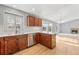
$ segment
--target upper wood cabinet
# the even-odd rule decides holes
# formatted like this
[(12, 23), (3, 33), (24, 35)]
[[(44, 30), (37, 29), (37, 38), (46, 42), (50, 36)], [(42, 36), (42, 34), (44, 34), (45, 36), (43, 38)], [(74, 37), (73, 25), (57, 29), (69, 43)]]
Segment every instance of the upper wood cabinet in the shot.
[(3, 55), (5, 54), (5, 43), (3, 38), (1, 36), (0, 39), (0, 54)]
[(27, 16), (27, 26), (42, 26), (42, 20), (39, 18), (32, 16)]
[(35, 26), (39, 26), (39, 18), (35, 17)]
[(35, 24), (34, 25), (35, 21), (35, 17), (31, 16), (27, 16), (27, 26), (34, 26)]
[(42, 19), (39, 18), (38, 21), (39, 19), (39, 26), (42, 26)]

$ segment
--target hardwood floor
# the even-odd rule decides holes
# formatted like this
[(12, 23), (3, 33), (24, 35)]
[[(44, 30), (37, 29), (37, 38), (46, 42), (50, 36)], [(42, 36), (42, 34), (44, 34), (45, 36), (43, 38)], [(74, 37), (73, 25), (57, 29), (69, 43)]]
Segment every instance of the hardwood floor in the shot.
[[(53, 49), (49, 49), (42, 45), (38, 44), (34, 46), (19, 52), (18, 52), (13, 55), (79, 55), (79, 43), (72, 42), (71, 39), (75, 40), (73, 38), (69, 39), (71, 38), (58, 36), (56, 38), (56, 47)], [(70, 39), (70, 41), (67, 40)]]

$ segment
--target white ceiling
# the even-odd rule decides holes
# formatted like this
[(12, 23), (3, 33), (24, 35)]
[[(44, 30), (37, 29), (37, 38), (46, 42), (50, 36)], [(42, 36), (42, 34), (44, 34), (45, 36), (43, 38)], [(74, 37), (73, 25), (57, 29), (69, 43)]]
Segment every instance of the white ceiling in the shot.
[(58, 23), (61, 23), (73, 20), (77, 18), (79, 18), (79, 4), (5, 4), (8, 6), (16, 8), (24, 11), (27, 12), (34, 14), (42, 18), (48, 19), (49, 20), (54, 21)]

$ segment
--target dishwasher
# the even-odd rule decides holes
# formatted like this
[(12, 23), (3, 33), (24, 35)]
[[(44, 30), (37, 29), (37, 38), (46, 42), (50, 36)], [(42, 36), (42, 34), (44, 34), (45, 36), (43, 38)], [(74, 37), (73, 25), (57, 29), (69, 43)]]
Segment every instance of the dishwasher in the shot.
[(34, 45), (35, 44), (36, 44), (35, 40), (34, 39), (34, 35), (36, 34), (28, 34), (28, 47), (30, 47)]

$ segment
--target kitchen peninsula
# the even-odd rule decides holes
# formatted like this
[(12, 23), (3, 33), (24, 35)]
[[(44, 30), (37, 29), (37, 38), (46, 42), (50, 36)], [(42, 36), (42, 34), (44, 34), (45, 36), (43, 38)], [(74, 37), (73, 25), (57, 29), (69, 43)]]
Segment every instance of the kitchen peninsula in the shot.
[[(17, 34), (13, 35), (15, 34), (11, 35), (1, 35), (0, 38), (0, 53), (1, 55), (8, 54), (12, 54), (16, 52), (20, 51), (27, 48), (31, 48), (29, 47), (28, 46), (28, 35), (32, 33), (25, 33), (23, 34)], [(39, 43), (51, 49), (52, 47), (53, 49), (56, 45), (56, 34), (51, 33), (53, 34), (45, 33), (33, 33), (36, 35), (34, 36), (33, 37), (34, 42), (36, 42), (37, 45)], [(2, 36), (2, 37), (1, 38), (1, 36)], [(35, 45), (36, 44), (34, 44), (34, 45)], [(31, 47), (32, 47), (32, 46), (31, 45)]]

